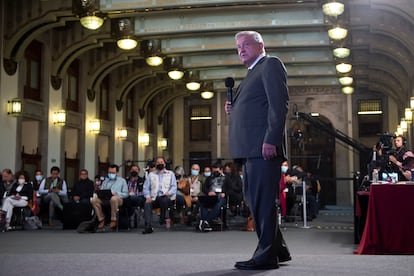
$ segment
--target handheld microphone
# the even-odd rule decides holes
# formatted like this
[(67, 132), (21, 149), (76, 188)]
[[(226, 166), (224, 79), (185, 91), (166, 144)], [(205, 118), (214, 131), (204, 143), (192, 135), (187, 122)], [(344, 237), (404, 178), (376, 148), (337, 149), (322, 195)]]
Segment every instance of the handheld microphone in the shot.
[(227, 94), (228, 100), (232, 105), (233, 101), (233, 97), (232, 95), (233, 89), (235, 82), (233, 78), (229, 77), (228, 76), (225, 80), (225, 85), (227, 88)]

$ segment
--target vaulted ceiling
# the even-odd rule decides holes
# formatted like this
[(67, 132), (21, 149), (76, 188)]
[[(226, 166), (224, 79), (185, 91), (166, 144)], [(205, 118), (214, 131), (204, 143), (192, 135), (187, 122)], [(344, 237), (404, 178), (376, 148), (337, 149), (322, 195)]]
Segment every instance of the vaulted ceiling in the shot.
[[(117, 98), (120, 102), (132, 89), (148, 78), (153, 78), (155, 83), (150, 90), (157, 92), (181, 85), (167, 79), (164, 67), (152, 68), (145, 64), (141, 51), (137, 50), (124, 51), (117, 48), (115, 39), (111, 34), (111, 20), (122, 18), (133, 18), (137, 40), (160, 39), (164, 57), (183, 57), (183, 67), (187, 70), (198, 70), (202, 81), (213, 81), (215, 91), (225, 90), (224, 79), (229, 76), (239, 80), (247, 73), (237, 57), (233, 35), (238, 31), (251, 29), (262, 33), (268, 54), (278, 56), (285, 62), (288, 72), (290, 89), (307, 92), (311, 89), (340, 88), (332, 52), (333, 44), (326, 32), (336, 21), (323, 16), (321, 6), (324, 1), (318, 0), (235, 1), (223, 0), (154, 0), (150, 1), (116, 0), (100, 0), (100, 10), (106, 17), (104, 24), (100, 29), (94, 31), (83, 29), (72, 9), (72, 0), (39, 0), (35, 1), (7, 0), (5, 6), (4, 64), (7, 73), (12, 75), (23, 58), (26, 47), (32, 40), (39, 39), (46, 42), (51, 51), (52, 65), (50, 79), (53, 87), (60, 88), (61, 80), (72, 61), (76, 59), (84, 60), (89, 65), (87, 85), (90, 100), (106, 75), (114, 75)], [(345, 12), (340, 20), (350, 30), (346, 43), (351, 49), (352, 74), (354, 78), (355, 94), (366, 91), (383, 94), (394, 100), (402, 109), (414, 92), (414, 0), (345, 0)], [(174, 92), (169, 99), (187, 94)], [(146, 95), (155, 94), (147, 91)]]

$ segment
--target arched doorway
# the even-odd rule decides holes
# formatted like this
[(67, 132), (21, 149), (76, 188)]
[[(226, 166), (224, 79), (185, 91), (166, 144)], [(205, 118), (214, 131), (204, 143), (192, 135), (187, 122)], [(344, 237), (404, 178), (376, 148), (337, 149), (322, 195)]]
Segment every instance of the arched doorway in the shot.
[[(321, 190), (319, 200), (319, 204), (322, 208), (326, 205), (336, 205), (336, 183), (335, 179), (336, 175), (335, 168), (336, 168), (335, 159), (335, 138), (313, 125), (309, 122), (304, 120), (299, 119), (292, 122), (289, 132), (289, 142), (290, 150), (289, 163), (291, 166), (295, 165), (299, 165), (304, 168), (304, 170), (313, 174), (315, 178), (320, 180), (321, 185)], [(318, 120), (321, 120), (325, 124), (332, 128), (332, 123), (325, 117), (319, 115)]]

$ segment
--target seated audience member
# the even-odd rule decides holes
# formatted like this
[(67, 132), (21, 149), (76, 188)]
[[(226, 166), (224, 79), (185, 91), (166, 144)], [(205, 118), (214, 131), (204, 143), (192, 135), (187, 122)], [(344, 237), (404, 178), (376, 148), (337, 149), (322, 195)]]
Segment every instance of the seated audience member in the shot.
[(59, 167), (53, 166), (50, 171), (51, 175), (45, 179), (43, 179), (39, 188), (39, 192), (42, 197), (42, 202), (49, 205), (49, 226), (53, 226), (53, 221), (54, 217), (55, 207), (63, 211), (63, 203), (68, 202), (67, 191), (67, 186), (65, 180), (59, 177), (60, 175), (60, 171)]
[(414, 153), (411, 151), (406, 151), (403, 156), (403, 160), (401, 168), (402, 175), (404, 176), (405, 180), (407, 180), (411, 181), (412, 179), (412, 177), (411, 170), (414, 169)]
[(44, 178), (43, 172), (40, 170), (36, 170), (35, 173), (34, 179), (32, 182), (32, 186), (34, 191), (33, 196), (33, 204), (32, 211), (34, 215), (38, 215), (41, 202), (41, 196), (39, 192), (40, 185)]
[(200, 221), (198, 225), (198, 230), (205, 232), (213, 230), (211, 226), (212, 221), (220, 216), (221, 207), (226, 205), (226, 194), (225, 177), (223, 173), (223, 166), (219, 163), (215, 163), (212, 167), (212, 175), (206, 179), (202, 187), (202, 195), (199, 196), (200, 206)]
[[(187, 225), (191, 225), (192, 222), (196, 220), (199, 208), (199, 202), (198, 198), (201, 193), (201, 188), (206, 179), (206, 175), (211, 176), (211, 169), (208, 165), (204, 168), (204, 172), (201, 176), (200, 171), (200, 164), (194, 163), (191, 167), (191, 175), (187, 179), (189, 183), (190, 187), (190, 203), (189, 208), (187, 212)], [(188, 201), (187, 204), (188, 207)]]
[(282, 171), (281, 177), (279, 191), (279, 198), (281, 213), (282, 217), (286, 218), (286, 198), (287, 196), (286, 195), (288, 191), (288, 188), (287, 188), (285, 176), (289, 168), (288, 163), (287, 161), (284, 161), (281, 166), (281, 173)]
[(236, 211), (237, 206), (240, 206), (243, 200), (243, 182), (239, 172), (239, 166), (235, 163), (229, 162), (224, 165), (223, 171), (226, 177), (225, 181), (228, 183), (226, 185), (227, 189), (228, 205), (229, 205), (233, 214), (237, 216), (237, 209)]
[(155, 170), (149, 173), (144, 183), (144, 196), (146, 200), (144, 207), (145, 227), (143, 234), (149, 234), (153, 232), (152, 223), (152, 208), (160, 208), (160, 223), (161, 225), (165, 224), (165, 219), (169, 216), (168, 209), (172, 202), (175, 198), (177, 190), (177, 183), (175, 178), (175, 174), (171, 171), (166, 169), (166, 162), (164, 157), (157, 157), (155, 163)]
[(187, 202), (189, 199), (190, 189), (189, 184), (186, 177), (185, 176), (185, 172), (183, 168), (179, 166), (177, 166), (174, 170), (174, 172), (177, 184), (176, 203), (176, 208), (180, 210), (185, 209), (186, 204), (187, 206)]
[(138, 175), (138, 172), (134, 170), (130, 172), (130, 176), (128, 181), (127, 181), (129, 197), (128, 201), (130, 202), (131, 206), (132, 207), (136, 208), (137, 207), (144, 208), (145, 198), (143, 192), (143, 187), (144, 179)]
[(0, 190), (0, 206), (2, 202), (1, 200), (9, 194), (13, 185), (14, 185), (16, 181), (15, 180), (11, 169), (3, 169), (2, 174), (2, 182)]
[(95, 192), (99, 190), (101, 190), (103, 181), (105, 180), (105, 177), (98, 175), (97, 174), (94, 178), (94, 190)]
[(124, 199), (128, 198), (128, 187), (126, 182), (124, 178), (118, 176), (119, 166), (115, 164), (111, 164), (108, 169), (108, 178), (104, 180), (102, 185), (101, 190), (110, 190), (112, 194), (109, 200), (105, 199), (102, 199), (98, 197), (94, 197), (91, 201), (92, 205), (94, 208), (96, 215), (98, 219), (98, 230), (101, 231), (105, 228), (105, 216), (103, 212), (103, 205), (110, 203), (110, 228), (115, 228), (117, 224), (117, 211), (119, 207), (123, 205)]
[(88, 171), (85, 169), (81, 169), (80, 172), (79, 180), (75, 183), (72, 190), (73, 200), (74, 202), (78, 203), (89, 204), (94, 192), (94, 184), (92, 180), (88, 178)]
[(5, 198), (2, 207), (2, 211), (6, 213), (6, 230), (11, 230), (10, 223), (13, 212), (13, 207), (24, 207), (28, 205), (28, 201), (32, 198), (33, 194), (33, 189), (31, 183), (28, 183), (28, 176), (26, 172), (21, 171), (16, 174), (17, 182), (14, 183), (10, 190), (9, 196)]

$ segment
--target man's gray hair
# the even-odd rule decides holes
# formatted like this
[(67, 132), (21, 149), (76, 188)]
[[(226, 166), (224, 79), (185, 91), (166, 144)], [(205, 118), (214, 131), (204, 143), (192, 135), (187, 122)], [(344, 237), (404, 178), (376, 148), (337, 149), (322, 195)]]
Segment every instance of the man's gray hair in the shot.
[(238, 32), (235, 36), (236, 41), (240, 36), (244, 36), (246, 35), (252, 37), (256, 42), (263, 43), (263, 39), (260, 33), (259, 33), (255, 31), (240, 31), (242, 32)]

